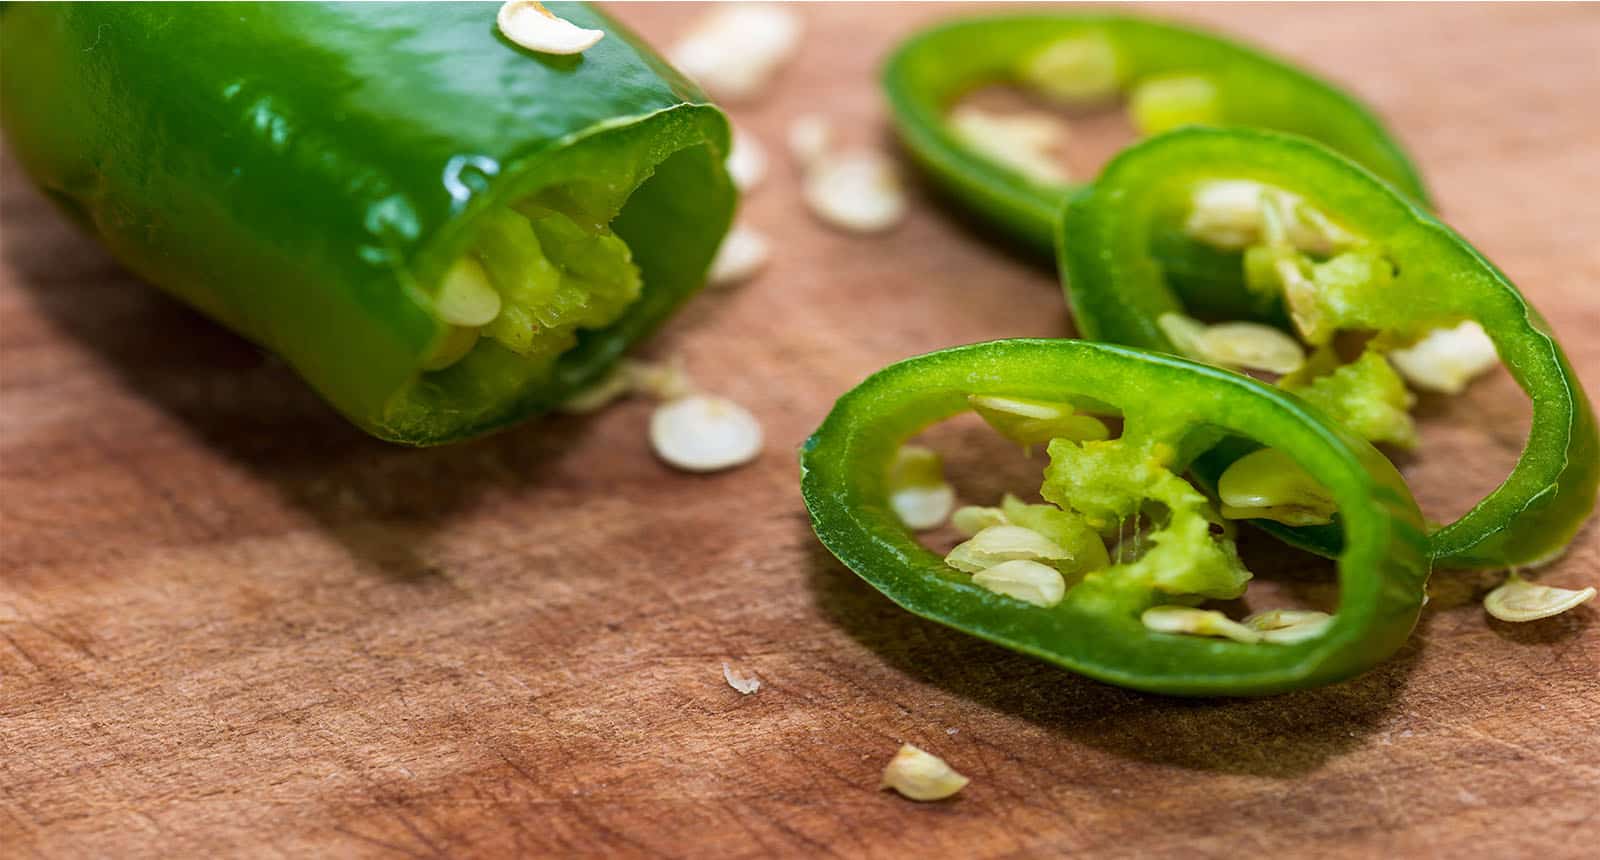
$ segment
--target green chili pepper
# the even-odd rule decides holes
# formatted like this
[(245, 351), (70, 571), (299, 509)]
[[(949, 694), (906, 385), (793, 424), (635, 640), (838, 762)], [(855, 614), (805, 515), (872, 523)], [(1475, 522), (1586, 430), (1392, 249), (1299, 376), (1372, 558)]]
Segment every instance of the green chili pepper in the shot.
[(372, 434), (410, 444), (438, 444), (494, 429), (554, 406), (599, 379), (627, 346), (645, 335), (697, 289), (731, 218), (735, 195), (722, 163), (729, 142), (726, 119), (699, 91), (617, 23), (583, 4), (549, 4), (557, 14), (607, 35), (580, 56), (542, 55), (520, 48), (497, 33), (495, 4), (129, 4), (14, 4), (3, 13), (3, 119), (14, 153), (37, 183), (137, 273), (282, 356), (334, 406)]
[[(802, 489), (818, 537), (841, 561), (906, 610), (1101, 680), (1138, 689), (1175, 694), (1264, 694), (1325, 683), (1363, 671), (1396, 651), (1419, 616), (1428, 566), (1422, 518), (1398, 473), (1377, 451), (1294, 398), (1244, 376), (1172, 357), (1086, 341), (1007, 340), (949, 349), (900, 362), (876, 373), (842, 398), (801, 452)], [(1340, 606), (1330, 622), (1294, 641), (1227, 641), (1166, 632), (1171, 614), (1182, 616), (1205, 598), (1238, 598), (1249, 578), (1209, 501), (1180, 476), (1194, 456), (1223, 440), (1247, 439), (1293, 460), (1331, 496), (1346, 538), (1339, 560)], [(975, 538), (945, 561), (924, 547), (897, 518), (890, 501), (890, 468), (906, 439), (934, 423), (973, 408), (1010, 414), (1086, 418), (1085, 411), (1121, 417), (1124, 429), (1115, 440), (1080, 422), (1074, 435), (1052, 439), (1042, 494), (1052, 506), (1016, 503), (977, 517), (1027, 528)], [(1004, 575), (988, 581), (961, 572), (1008, 557), (1045, 559), (1059, 571), (1065, 595), (1016, 590)], [(1113, 553), (1086, 551), (1084, 530), (1122, 538)], [(1016, 439), (1031, 438), (1032, 426), (990, 419)], [(1215, 627), (1247, 640), (1251, 630), (1209, 615)]]
[[(948, 121), (948, 113), (964, 96), (987, 85), (1014, 84), (1071, 107), (1093, 106), (1128, 94), (1132, 118), (1142, 133), (1153, 134), (1186, 123), (1256, 126), (1295, 132), (1323, 141), (1392, 181), (1418, 201), (1428, 201), (1422, 181), (1393, 136), (1361, 103), (1320, 79), (1242, 45), (1183, 27), (1117, 15), (1027, 14), (960, 20), (919, 33), (898, 49), (885, 68), (883, 83), (899, 134), (914, 158), (952, 195), (990, 221), (1044, 253), (1052, 247), (1061, 208), (1075, 184), (1043, 181), (982, 151), (982, 141), (966, 140)], [(1196, 278), (1210, 277), (1216, 266), (1204, 257), (1191, 262)]]
[[(1600, 475), (1600, 443), (1591, 406), (1549, 327), (1506, 277), (1458, 235), (1362, 167), (1310, 141), (1269, 132), (1194, 128), (1165, 134), (1127, 150), (1107, 166), (1095, 186), (1067, 206), (1060, 242), (1062, 271), (1078, 326), (1086, 337), (1249, 367), (1218, 352), (1194, 317), (1225, 317), (1250, 302), (1245, 296), (1173, 290), (1151, 249), (1160, 234), (1229, 250), (1244, 271), (1246, 286), (1230, 288), (1267, 301), (1276, 309), (1259, 318), (1284, 321), (1314, 352), (1299, 368), (1277, 366), (1281, 386), (1297, 393), (1364, 438), (1405, 446), (1414, 443), (1409, 392), (1390, 360), (1414, 383), (1448, 391), (1465, 384), (1465, 372), (1452, 376), (1451, 363), (1473, 352), (1444, 338), (1441, 379), (1430, 379), (1410, 345), (1446, 332), (1475, 332), (1490, 367), (1497, 356), (1532, 401), (1532, 429), (1517, 464), (1506, 480), (1465, 515), (1431, 535), (1434, 562), (1448, 567), (1493, 567), (1536, 562), (1561, 551), (1593, 508)], [(1274, 532), (1328, 555), (1337, 552), (1337, 534), (1316, 527), (1290, 528), (1268, 523)], [(1219, 480), (1231, 458), (1217, 451), (1200, 470)]]

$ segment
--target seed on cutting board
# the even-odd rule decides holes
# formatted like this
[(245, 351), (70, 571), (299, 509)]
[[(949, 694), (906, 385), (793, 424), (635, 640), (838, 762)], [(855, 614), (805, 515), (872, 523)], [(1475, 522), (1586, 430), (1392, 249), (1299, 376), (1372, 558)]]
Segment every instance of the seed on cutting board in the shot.
[(1496, 619), (1512, 623), (1533, 621), (1558, 615), (1590, 601), (1596, 596), (1596, 588), (1588, 587), (1577, 590), (1554, 587), (1528, 581), (1513, 572), (1504, 583), (1489, 593), (1483, 601), (1484, 609)]
[(1420, 389), (1449, 394), (1458, 394), (1475, 378), (1490, 370), (1498, 364), (1498, 354), (1493, 342), (1478, 322), (1469, 320), (1452, 327), (1435, 329), (1410, 347), (1393, 350), (1386, 355), (1397, 371), (1410, 383)]
[(787, 144), (790, 154), (803, 169), (807, 168), (825, 155), (833, 147), (833, 129), (827, 119), (817, 114), (804, 114), (791, 121), (787, 135)]
[(650, 430), (651, 444), (660, 458), (672, 466), (691, 472), (713, 472), (744, 464), (754, 459), (762, 450), (763, 436), (760, 424), (747, 409), (725, 398), (702, 394), (691, 394), (659, 405), (651, 417)]
[(675, 358), (666, 362), (641, 362), (627, 361), (622, 365), (627, 375), (630, 391), (640, 393), (660, 401), (672, 401), (695, 393), (696, 385), (683, 367), (681, 359)]
[(561, 55), (580, 54), (600, 41), (605, 35), (603, 30), (582, 28), (550, 12), (539, 2), (528, 0), (510, 0), (501, 6), (497, 16), (498, 29), (510, 40), (523, 47), (536, 52)]
[(1147, 629), (1158, 632), (1224, 638), (1243, 643), (1254, 643), (1262, 641), (1262, 634), (1228, 618), (1222, 612), (1179, 606), (1157, 606), (1146, 610), (1141, 616), (1141, 622)]
[(771, 256), (770, 244), (762, 233), (741, 224), (735, 224), (725, 237), (712, 262), (708, 275), (708, 282), (715, 287), (734, 286), (751, 278), (765, 266)]
[(1001, 563), (973, 574), (973, 582), (989, 591), (1018, 599), (1037, 606), (1048, 608), (1056, 605), (1063, 599), (1066, 588), (1064, 578), (1060, 572), (1054, 568), (1036, 561), (1020, 559)]
[(733, 130), (730, 149), (726, 162), (727, 168), (735, 186), (742, 192), (749, 192), (759, 185), (766, 175), (768, 164), (765, 148), (755, 136), (736, 125)]
[(875, 233), (890, 229), (901, 221), (907, 210), (905, 195), (893, 163), (883, 154), (871, 150), (860, 149), (821, 155), (806, 167), (803, 189), (804, 198), (814, 214), (829, 225), (855, 233)]
[(722, 665), (722, 674), (727, 684), (742, 695), (750, 695), (758, 691), (763, 683), (754, 673), (747, 674), (730, 667), (725, 661)]
[(942, 461), (937, 452), (922, 446), (903, 444), (890, 465), (886, 483), (891, 507), (902, 522), (909, 528), (920, 531), (935, 528), (944, 523), (949, 516), (954, 504), (954, 491), (945, 480)]
[(908, 799), (919, 801), (934, 801), (949, 798), (965, 787), (970, 781), (954, 770), (944, 760), (910, 744), (904, 744), (884, 769), (880, 787), (892, 789)]
[(593, 413), (632, 393), (633, 386), (631, 362), (624, 360), (617, 363), (609, 372), (593, 385), (563, 402), (557, 409), (563, 413), (577, 415)]
[(798, 48), (802, 27), (799, 17), (790, 9), (778, 4), (762, 3), (731, 3), (718, 6), (701, 18), (690, 33), (676, 44), (669, 54), (673, 63), (719, 100), (731, 102), (746, 101), (759, 95), (776, 71), (793, 56)]

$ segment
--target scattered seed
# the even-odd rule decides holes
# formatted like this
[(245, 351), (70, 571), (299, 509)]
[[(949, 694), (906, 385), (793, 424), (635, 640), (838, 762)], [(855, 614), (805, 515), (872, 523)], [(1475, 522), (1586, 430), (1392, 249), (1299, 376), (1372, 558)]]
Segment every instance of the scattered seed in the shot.
[(983, 530), (993, 526), (1007, 524), (1008, 520), (1002, 510), (997, 507), (965, 506), (956, 510), (951, 517), (951, 523), (956, 530), (968, 537), (972, 537)]
[(1069, 180), (1069, 174), (1056, 155), (1067, 139), (1068, 131), (1066, 123), (1058, 117), (1044, 113), (997, 114), (972, 106), (961, 106), (952, 113), (947, 121), (955, 135), (973, 149), (1018, 172), (1031, 179), (1048, 184), (1066, 184)]
[(1452, 327), (1435, 329), (1410, 347), (1390, 351), (1387, 356), (1398, 372), (1417, 388), (1449, 394), (1457, 394), (1464, 390), (1470, 381), (1495, 367), (1498, 362), (1498, 355), (1493, 342), (1479, 323), (1469, 320)]
[(528, 0), (509, 0), (501, 6), (497, 16), (497, 25), (502, 34), (515, 43), (530, 50), (546, 54), (568, 55), (581, 53), (594, 45), (604, 37), (604, 31), (579, 27), (547, 10), (541, 3)]
[(758, 3), (732, 3), (718, 6), (701, 18), (691, 33), (679, 42), (670, 52), (672, 62), (719, 100), (728, 102), (747, 101), (759, 95), (779, 68), (793, 56), (798, 47), (802, 29), (799, 17), (790, 9), (778, 4)]
[(1292, 526), (1328, 524), (1337, 510), (1336, 502), (1328, 490), (1290, 456), (1276, 449), (1262, 448), (1238, 459), (1225, 470), (1218, 480), (1217, 488), (1222, 516), (1228, 519), (1269, 519)]
[(1119, 92), (1122, 84), (1121, 62), (1117, 50), (1108, 38), (1098, 33), (1055, 41), (1034, 55), (1020, 68), (1018, 77), (1025, 86), (1068, 106), (1085, 106), (1109, 100)]
[(492, 285), (486, 272), (476, 260), (464, 257), (456, 262), (446, 273), (434, 301), (435, 310), (440, 319), (453, 325), (467, 327), (480, 327), (494, 321), (501, 309), (501, 297)]
[(909, 528), (920, 531), (937, 528), (948, 518), (954, 503), (954, 490), (945, 482), (942, 461), (936, 452), (928, 448), (914, 445), (903, 445), (890, 465), (887, 481), (890, 505), (902, 522)]
[(1063, 599), (1066, 589), (1064, 577), (1057, 569), (1035, 561), (1021, 559), (1004, 562), (974, 574), (971, 581), (992, 592), (1015, 598), (1034, 605), (1046, 608), (1054, 606)]
[(892, 162), (881, 153), (863, 149), (823, 155), (809, 163), (804, 180), (803, 195), (813, 213), (827, 224), (850, 232), (873, 233), (885, 231), (897, 225), (906, 213), (907, 205), (902, 187)]
[(1158, 632), (1224, 638), (1243, 643), (1256, 643), (1262, 641), (1262, 634), (1228, 618), (1221, 612), (1181, 606), (1157, 606), (1146, 610), (1141, 616), (1141, 621), (1147, 629)]
[(726, 165), (735, 186), (742, 192), (747, 193), (757, 187), (765, 177), (768, 165), (768, 159), (764, 147), (756, 137), (739, 127), (734, 126), (729, 154), (726, 161)]
[(1047, 561), (1071, 561), (1073, 554), (1038, 532), (1017, 525), (1001, 524), (991, 526), (980, 531), (971, 538), (952, 549), (945, 560), (949, 566), (968, 573), (977, 573), (1012, 560)]
[(968, 784), (969, 780), (950, 767), (944, 760), (910, 744), (904, 744), (885, 768), (882, 775), (881, 788), (890, 788), (909, 799), (917, 801), (937, 801), (953, 796)]
[(1597, 595), (1594, 586), (1575, 590), (1544, 585), (1525, 580), (1513, 571), (1504, 583), (1489, 593), (1483, 601), (1484, 609), (1497, 620), (1514, 623), (1533, 621), (1560, 614), (1590, 601)]
[(559, 406), (559, 411), (568, 414), (580, 415), (593, 413), (632, 393), (632, 369), (628, 360), (618, 361), (608, 373), (593, 385), (570, 398)]
[(702, 394), (691, 394), (664, 403), (655, 410), (650, 421), (650, 441), (657, 455), (670, 465), (690, 472), (714, 472), (747, 463), (758, 456), (764, 443), (761, 425), (748, 410), (725, 398)]
[(758, 691), (763, 683), (755, 674), (746, 674), (731, 668), (725, 661), (722, 665), (722, 674), (727, 684), (742, 695), (749, 695)]
[(814, 114), (804, 114), (792, 121), (787, 134), (787, 144), (791, 155), (803, 170), (820, 160), (833, 146), (834, 131), (831, 125), (824, 117)]
[(1292, 644), (1321, 635), (1332, 621), (1332, 616), (1327, 613), (1311, 610), (1278, 609), (1254, 614), (1244, 618), (1243, 624), (1250, 629), (1260, 632), (1262, 641), (1278, 644)]
[(770, 258), (770, 244), (762, 233), (741, 224), (735, 224), (725, 237), (711, 264), (708, 276), (709, 285), (716, 287), (731, 287), (750, 279), (764, 267)]
[(626, 372), (630, 391), (642, 394), (664, 402), (680, 399), (697, 392), (697, 387), (684, 368), (681, 359), (676, 358), (664, 363), (624, 362), (623, 367)]

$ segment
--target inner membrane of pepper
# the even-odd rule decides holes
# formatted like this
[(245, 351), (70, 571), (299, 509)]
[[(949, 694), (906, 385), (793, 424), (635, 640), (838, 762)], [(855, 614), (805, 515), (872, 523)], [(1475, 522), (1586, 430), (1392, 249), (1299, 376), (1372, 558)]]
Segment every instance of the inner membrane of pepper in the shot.
[[(529, 171), (500, 179), (527, 189), (459, 221), (456, 250), (443, 270), (419, 285), (421, 302), (437, 323), (411, 380), (391, 397), (382, 420), (397, 438), (438, 436), (439, 427), (483, 429), (531, 407), (551, 408), (593, 369), (604, 367), (625, 344), (608, 333), (653, 316), (682, 295), (671, 289), (686, 280), (651, 247), (630, 248), (630, 242), (656, 242), (661, 228), (652, 226), (687, 191), (698, 188), (720, 156), (704, 144), (662, 153), (659, 138), (646, 123), (598, 133), (538, 161)], [(666, 292), (653, 294), (647, 286), (654, 278)]]
[(1411, 411), (1417, 400), (1413, 389), (1454, 395), (1499, 363), (1494, 345), (1479, 323), (1443, 308), (1430, 310), (1430, 286), (1407, 280), (1380, 238), (1359, 235), (1289, 191), (1249, 180), (1215, 179), (1196, 184), (1158, 219), (1150, 254), (1161, 261), (1164, 277), (1188, 308), (1163, 314), (1156, 322), (1175, 347), (1189, 358), (1272, 378), (1365, 440), (1402, 449), (1415, 448), (1419, 439)]
[(450, 327), (423, 366), (432, 373), (449, 369), (475, 349), (505, 350), (536, 366), (546, 365), (576, 344), (579, 329), (600, 329), (616, 321), (641, 294), (641, 275), (625, 242), (608, 227), (623, 202), (612, 189), (571, 184), (548, 188), (477, 220), (474, 245), (445, 275), (435, 295), (435, 313)]
[[(1016, 443), (1045, 446), (1049, 460), (1039, 492), (1042, 502), (1028, 503), (1009, 493), (992, 504), (957, 509), (951, 521), (965, 539), (945, 556), (953, 577), (969, 576), (973, 584), (1017, 601), (1019, 612), (1066, 603), (1100, 615), (1120, 613), (1143, 619), (1147, 627), (1161, 632), (1223, 637), (1246, 642), (1291, 642), (1317, 634), (1330, 617), (1318, 611), (1278, 610), (1235, 621), (1200, 604), (1241, 598), (1252, 576), (1237, 552), (1233, 528), (1213, 500), (1183, 477), (1189, 456), (1216, 438), (1179, 421), (1125, 415), (1121, 434), (1113, 437), (1106, 424), (1068, 403), (1049, 403), (1000, 397), (972, 397), (972, 406), (991, 426)], [(1331, 516), (1333, 505), (1307, 475), (1307, 482), (1256, 486), (1279, 505), (1307, 505)], [(1273, 463), (1264, 474), (1278, 475), (1281, 464)]]

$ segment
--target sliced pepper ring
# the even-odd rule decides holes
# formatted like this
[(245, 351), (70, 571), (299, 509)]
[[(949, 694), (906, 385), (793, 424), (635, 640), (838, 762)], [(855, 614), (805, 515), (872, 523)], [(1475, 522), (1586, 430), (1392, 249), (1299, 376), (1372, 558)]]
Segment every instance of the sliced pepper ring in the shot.
[[(1170, 100), (1184, 102), (1181, 83), (1199, 84), (1204, 91), (1203, 105), (1188, 104), (1172, 121), (1273, 128), (1311, 136), (1363, 163), (1423, 204), (1429, 197), (1416, 169), (1387, 128), (1360, 102), (1325, 81), (1247, 46), (1182, 26), (1116, 15), (1022, 14), (960, 20), (920, 32), (904, 43), (888, 61), (881, 77), (896, 128), (911, 154), (947, 191), (975, 212), (1044, 253), (1051, 249), (1064, 200), (1077, 186), (1038, 182), (965, 144), (948, 124), (946, 113), (965, 95), (988, 84), (1015, 83), (1064, 46), (1073, 57), (1061, 58), (1062, 75), (1082, 75), (1081, 85), (1114, 94), (1141, 82), (1172, 83)], [(1092, 102), (1100, 94), (1086, 91), (1081, 98)]]
[[(943, 350), (889, 365), (843, 396), (801, 451), (802, 490), (818, 538), (848, 567), (910, 612), (1103, 681), (1146, 691), (1188, 695), (1258, 695), (1323, 684), (1358, 673), (1387, 658), (1405, 641), (1417, 618), (1429, 569), (1422, 517), (1398, 473), (1379, 453), (1293, 398), (1246, 377), (1178, 358), (1105, 344), (1064, 340), (1005, 340)], [(1317, 635), (1295, 644), (1249, 644), (1153, 632), (1140, 623), (1140, 613), (1152, 604), (1073, 599), (1081, 584), (1054, 607), (1029, 606), (979, 587), (927, 549), (898, 521), (888, 499), (887, 472), (898, 448), (917, 431), (969, 409), (971, 394), (1064, 402), (1087, 397), (1120, 410), (1126, 426), (1162, 427), (1178, 451), (1199, 451), (1225, 436), (1242, 436), (1287, 453), (1323, 484), (1336, 500), (1347, 539), (1338, 560), (1340, 604), (1331, 624)]]
[[(1160, 322), (1172, 313), (1230, 313), (1247, 303), (1237, 293), (1247, 287), (1212, 285), (1235, 294), (1180, 293), (1172, 287), (1152, 249), (1164, 218), (1178, 217), (1203, 183), (1246, 181), (1291, 194), (1359, 242), (1354, 251), (1327, 261), (1328, 281), (1303, 279), (1305, 309), (1289, 311), (1302, 322), (1312, 317), (1324, 336), (1341, 327), (1403, 338), (1463, 320), (1479, 322), (1513, 378), (1532, 400), (1532, 426), (1519, 460), (1508, 477), (1464, 516), (1434, 532), (1430, 542), (1435, 562), (1443, 567), (1472, 568), (1532, 563), (1559, 553), (1594, 507), (1600, 476), (1600, 445), (1594, 414), (1570, 364), (1547, 324), (1505, 276), (1456, 233), (1361, 166), (1309, 140), (1263, 131), (1196, 127), (1158, 136), (1125, 151), (1108, 165), (1093, 188), (1071, 200), (1057, 241), (1060, 266), (1077, 325), (1084, 337), (1168, 352), (1181, 352)], [(1297, 545), (1331, 556), (1339, 552), (1336, 529), (1261, 525)], [(1339, 273), (1340, 261), (1382, 263), (1382, 277), (1370, 280)], [(1198, 465), (1214, 480), (1238, 452), (1223, 450)], [(1337, 288), (1336, 301), (1319, 292)]]

